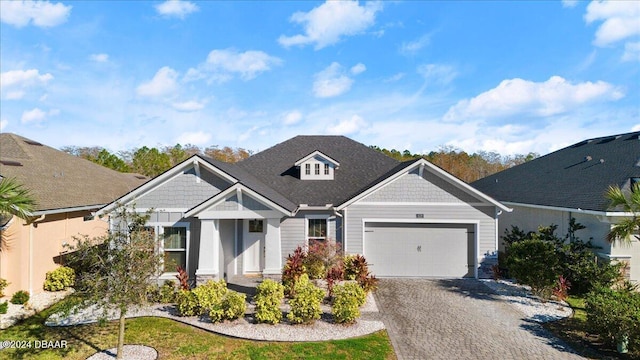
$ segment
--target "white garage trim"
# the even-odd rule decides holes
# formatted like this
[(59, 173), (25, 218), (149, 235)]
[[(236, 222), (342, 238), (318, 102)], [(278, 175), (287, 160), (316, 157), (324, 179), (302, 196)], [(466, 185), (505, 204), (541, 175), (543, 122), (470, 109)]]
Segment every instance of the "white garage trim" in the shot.
[(362, 218), (362, 247), (363, 255), (366, 255), (366, 250), (365, 231), (367, 223), (392, 223), (425, 224), (457, 224), (474, 225), (474, 245), (475, 249), (474, 260), (474, 278), (478, 279), (479, 253), (479, 234), (480, 220), (448, 219), (420, 219), (412, 218), (408, 219), (390, 218)]

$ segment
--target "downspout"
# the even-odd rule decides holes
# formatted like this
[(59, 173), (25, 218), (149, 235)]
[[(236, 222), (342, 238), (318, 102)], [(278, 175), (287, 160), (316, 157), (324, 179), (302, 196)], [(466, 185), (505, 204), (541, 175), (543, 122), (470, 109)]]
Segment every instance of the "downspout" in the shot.
[(39, 217), (29, 222), (29, 276), (28, 274), (29, 279), (28, 284), (29, 282), (29, 294), (33, 294), (33, 230), (35, 227), (37, 222), (44, 220), (46, 214), (44, 214)]

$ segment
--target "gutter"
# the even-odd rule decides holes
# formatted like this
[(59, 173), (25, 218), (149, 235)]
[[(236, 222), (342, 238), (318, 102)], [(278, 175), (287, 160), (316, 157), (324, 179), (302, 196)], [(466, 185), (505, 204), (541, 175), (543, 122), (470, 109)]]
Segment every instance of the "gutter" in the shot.
[[(32, 212), (32, 214), (36, 216), (45, 215), (55, 214), (59, 213), (72, 212), (90, 210), (99, 209), (105, 205), (102, 204), (98, 204), (94, 205), (89, 205), (76, 207), (64, 208), (36, 211)], [(39, 221), (41, 220), (36, 220)]]
[(543, 205), (529, 204), (510, 202), (502, 202), (505, 204), (512, 206), (518, 206), (538, 209), (549, 210), (563, 211), (572, 212), (597, 216), (614, 217), (625, 217), (634, 216), (634, 214), (629, 212), (614, 212), (604, 211), (590, 210), (586, 210), (579, 208), (569, 208), (553, 206)]

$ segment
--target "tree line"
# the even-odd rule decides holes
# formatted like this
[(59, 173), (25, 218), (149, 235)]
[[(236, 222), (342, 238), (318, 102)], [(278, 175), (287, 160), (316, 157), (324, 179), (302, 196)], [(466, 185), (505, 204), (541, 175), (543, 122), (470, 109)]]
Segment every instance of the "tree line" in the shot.
[(405, 161), (422, 158), (443, 169), (462, 180), (469, 183), (509, 168), (532, 160), (540, 156), (532, 151), (526, 155), (518, 154), (511, 156), (503, 156), (495, 152), (480, 151), (475, 153), (470, 154), (460, 149), (450, 146), (441, 146), (438, 150), (423, 154), (414, 154), (407, 150), (401, 152), (395, 149), (388, 150), (388, 149), (372, 146), (370, 147), (381, 152), (399, 161)]
[[(61, 149), (67, 153), (84, 158), (93, 162), (117, 171), (137, 173), (153, 178), (195, 154), (203, 155), (221, 161), (234, 163), (242, 160), (252, 155), (253, 151), (242, 148), (211, 146), (204, 148), (189, 144), (185, 145), (177, 144), (175, 146), (155, 147), (150, 148), (146, 146), (129, 150), (113, 153), (102, 147), (88, 147), (68, 146)], [(538, 153), (521, 154), (510, 156), (503, 156), (497, 153), (482, 151), (470, 154), (460, 149), (449, 146), (444, 146), (435, 151), (423, 154), (412, 153), (408, 150), (400, 151), (394, 149), (390, 150), (376, 146), (369, 147), (397, 160), (404, 161), (422, 158), (447, 171), (465, 182), (471, 182), (522, 163), (538, 158)]]
[(203, 148), (189, 144), (185, 145), (177, 144), (175, 146), (155, 147), (150, 148), (146, 146), (129, 150), (114, 153), (102, 147), (85, 147), (71, 146), (63, 147), (61, 150), (72, 155), (80, 157), (117, 171), (136, 173), (151, 177), (157, 176), (177, 164), (196, 154), (203, 155), (223, 162), (237, 162), (250, 156), (253, 152), (242, 148), (220, 147), (216, 145)]

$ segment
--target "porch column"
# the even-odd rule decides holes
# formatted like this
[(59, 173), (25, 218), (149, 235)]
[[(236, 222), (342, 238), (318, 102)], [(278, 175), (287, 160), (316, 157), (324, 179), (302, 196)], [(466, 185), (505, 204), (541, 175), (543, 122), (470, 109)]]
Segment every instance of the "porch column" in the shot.
[(201, 230), (198, 266), (196, 270), (196, 283), (199, 284), (203, 283), (211, 279), (216, 280), (220, 278), (219, 273), (219, 253), (220, 243), (219, 220), (211, 219), (201, 220)]
[(267, 224), (265, 238), (265, 258), (263, 275), (275, 275), (276, 278), (281, 275), (282, 267), (282, 256), (280, 232), (280, 218), (270, 218), (265, 220)]

